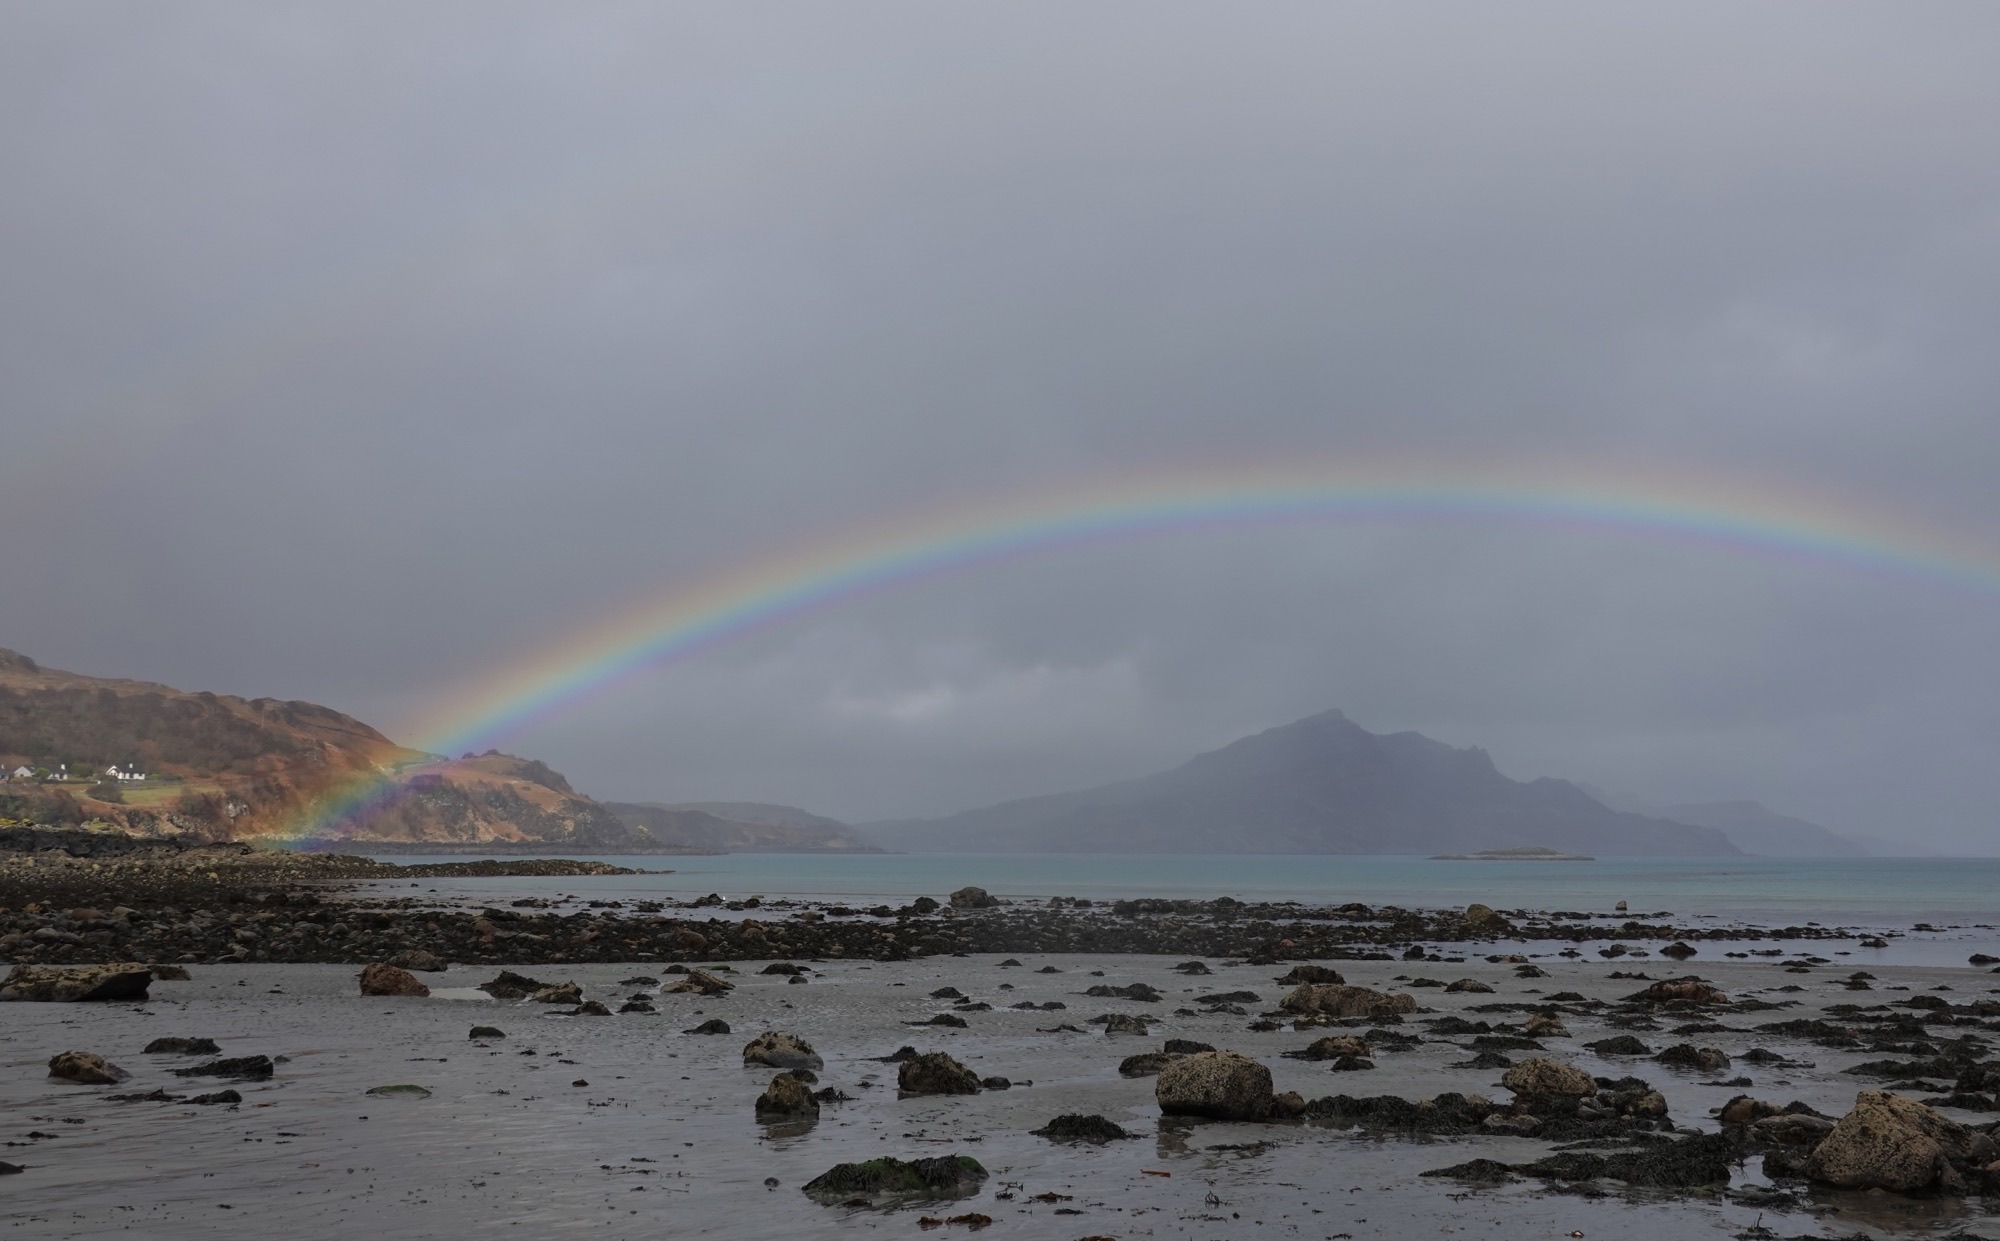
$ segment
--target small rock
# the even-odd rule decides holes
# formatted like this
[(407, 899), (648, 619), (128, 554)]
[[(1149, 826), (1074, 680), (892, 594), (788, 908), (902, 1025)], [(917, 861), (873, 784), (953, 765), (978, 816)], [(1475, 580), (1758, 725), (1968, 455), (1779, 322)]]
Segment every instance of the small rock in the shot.
[(743, 1061), (745, 1065), (759, 1064), (782, 1069), (806, 1068), (816, 1070), (824, 1067), (822, 1057), (804, 1040), (787, 1033), (768, 1031), (754, 1038), (743, 1050)]
[(144, 1048), (142, 1054), (219, 1055), (220, 1047), (214, 1040), (206, 1038), (163, 1037), (152, 1040)]
[(710, 1019), (682, 1032), (692, 1035), (726, 1035), (732, 1032), (731, 1028), (727, 1022), (720, 1019)]
[(429, 988), (405, 969), (379, 962), (366, 965), (359, 976), (360, 993), (369, 996), (393, 996), (424, 997), (430, 995)]
[(50, 1077), (81, 1084), (114, 1084), (127, 1079), (130, 1074), (95, 1053), (78, 1051), (66, 1051), (51, 1058), (48, 1064)]

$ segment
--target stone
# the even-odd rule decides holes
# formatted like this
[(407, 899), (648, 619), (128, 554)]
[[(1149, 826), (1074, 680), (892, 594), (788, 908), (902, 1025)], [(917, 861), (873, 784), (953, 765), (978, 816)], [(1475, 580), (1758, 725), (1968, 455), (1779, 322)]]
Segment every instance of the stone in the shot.
[(1547, 1058), (1533, 1058), (1516, 1064), (1502, 1076), (1502, 1085), (1520, 1095), (1548, 1095), (1584, 1098), (1597, 1094), (1597, 1087), (1591, 1075), (1580, 1068)]
[(1697, 950), (1683, 941), (1676, 941), (1660, 950), (1661, 955), (1678, 960), (1684, 960), (1699, 954)]
[(1704, 1006), (1729, 1004), (1728, 996), (1707, 981), (1694, 976), (1657, 981), (1643, 990), (1626, 997), (1626, 1002), (1653, 1005), (1671, 1004)]
[(1766, 1118), (1782, 1114), (1782, 1109), (1776, 1105), (1755, 1099), (1747, 1095), (1736, 1095), (1724, 1104), (1717, 1115), (1722, 1125), (1749, 1125)]
[(1232, 1051), (1214, 1051), (1185, 1056), (1163, 1067), (1156, 1081), (1155, 1096), (1163, 1114), (1196, 1116), (1222, 1120), (1259, 1121), (1270, 1117), (1276, 1105), (1270, 1070), (1254, 1059)]
[(1514, 929), (1513, 925), (1503, 916), (1489, 906), (1479, 903), (1472, 903), (1465, 909), (1464, 920), (1468, 928), (1481, 934), (1496, 935), (1511, 933)]
[(971, 1157), (962, 1155), (906, 1160), (889, 1157), (838, 1165), (803, 1185), (802, 1191), (825, 1205), (845, 1205), (856, 1200), (879, 1202), (910, 1198), (953, 1198), (975, 1192), (988, 1177), (985, 1168)]
[(1281, 985), (1318, 984), (1345, 985), (1345, 979), (1338, 971), (1330, 967), (1314, 964), (1301, 964), (1295, 966), (1286, 974), (1274, 980)]
[(1414, 998), (1406, 994), (1386, 993), (1362, 987), (1337, 984), (1308, 984), (1299, 985), (1281, 1001), (1280, 1006), (1287, 1011), (1300, 1014), (1318, 1014), (1336, 1018), (1379, 1017), (1414, 1012), (1418, 1007)]
[(979, 1077), (947, 1053), (936, 1052), (918, 1055), (899, 1064), (898, 1087), (904, 1094), (921, 1095), (948, 1094), (977, 1094), (980, 1089)]
[(505, 1037), (505, 1032), (496, 1027), (487, 1025), (478, 1025), (471, 1028), (468, 1038), (473, 1039), (492, 1039)]
[(1552, 1013), (1536, 1013), (1523, 1026), (1523, 1034), (1528, 1038), (1569, 1037), (1570, 1033), (1566, 1026), (1559, 1017)]
[(1334, 1036), (1317, 1039), (1301, 1052), (1291, 1053), (1295, 1058), (1318, 1061), (1325, 1060), (1337, 1060), (1343, 1057), (1366, 1058), (1373, 1054), (1365, 1039), (1352, 1036)]
[(664, 988), (662, 993), (686, 994), (691, 993), (709, 996), (720, 996), (734, 989), (734, 984), (710, 972), (692, 968), (682, 980)]
[(1888, 1092), (1864, 1091), (1857, 1095), (1855, 1106), (1808, 1155), (1802, 1168), (1808, 1179), (1842, 1188), (1877, 1189), (1906, 1193), (1937, 1190), (1964, 1192), (1966, 1170), (1978, 1173), (1997, 1156), (1992, 1139), (1961, 1126), (1932, 1109)]
[(820, 1105), (805, 1081), (788, 1072), (776, 1075), (755, 1102), (754, 1109), (758, 1120), (787, 1121), (819, 1117)]
[(543, 987), (527, 997), (531, 1002), (549, 1004), (580, 1005), (582, 1001), (582, 993), (579, 985), (572, 981), (562, 983)]
[(276, 1068), (270, 1057), (263, 1055), (256, 1055), (210, 1061), (185, 1068), (172, 1070), (174, 1075), (185, 1077), (210, 1076), (242, 1080), (260, 1080), (272, 1077)]
[(17, 964), (0, 984), (0, 1001), (63, 1002), (83, 1002), (145, 1000), (154, 975), (150, 966), (134, 962), (74, 967), (46, 967)]
[(949, 899), (950, 905), (957, 909), (968, 909), (997, 907), (1000, 903), (998, 899), (993, 897), (983, 889), (975, 886), (966, 886), (951, 893)]
[(1462, 978), (1447, 985), (1444, 990), (1449, 993), (1464, 993), (1489, 994), (1494, 992), (1494, 988), (1488, 984), (1472, 978)]
[(1149, 1033), (1146, 1017), (1140, 1015), (1139, 1014), (1104, 1014), (1101, 1018), (1094, 1020), (1092, 1024), (1103, 1023), (1106, 1035), (1119, 1034), (1135, 1034), (1143, 1036)]
[(682, 1032), (692, 1035), (724, 1035), (732, 1033), (731, 1028), (727, 1022), (720, 1019), (710, 1019)]
[(1667, 1066), (1705, 1072), (1718, 1072), (1728, 1069), (1731, 1063), (1729, 1057), (1719, 1049), (1711, 1047), (1697, 1047), (1691, 1044), (1683, 1043), (1671, 1046), (1656, 1055), (1655, 1060)]
[(419, 949), (408, 949), (389, 958), (387, 964), (407, 971), (442, 972), (449, 968), (448, 963), (427, 950)]
[(806, 1041), (788, 1033), (767, 1031), (754, 1038), (743, 1050), (744, 1065), (762, 1065), (782, 1069), (820, 1069), (824, 1067), (822, 1058)]
[(1646, 1056), (1652, 1054), (1651, 1050), (1643, 1041), (1632, 1035), (1626, 1034), (1598, 1040), (1584, 1044), (1586, 1048), (1601, 1055), (1636, 1056)]
[(524, 999), (550, 985), (527, 976), (503, 970), (497, 977), (476, 987), (497, 999), (508, 1000)]
[(359, 977), (360, 993), (369, 996), (392, 996), (425, 997), (430, 994), (428, 987), (406, 970), (399, 967), (382, 963), (371, 963), (364, 968)]
[(1118, 1070), (1122, 1077), (1139, 1077), (1156, 1075), (1168, 1064), (1179, 1058), (1179, 1055), (1163, 1052), (1145, 1052), (1126, 1057), (1119, 1063)]
[(378, 1086), (368, 1089), (365, 1093), (370, 1096), (392, 1098), (429, 1098), (433, 1092), (420, 1085), (405, 1083)]
[(184, 967), (170, 964), (154, 964), (149, 968), (155, 981), (191, 981), (191, 975)]
[(583, 1003), (566, 1015), (573, 1016), (609, 1016), (613, 1015), (610, 1009), (600, 1001), (590, 1000)]
[(142, 1054), (210, 1055), (219, 1055), (220, 1047), (214, 1040), (206, 1038), (164, 1037), (152, 1040), (143, 1048)]
[(1162, 1050), (1170, 1054), (1184, 1055), (1217, 1050), (1211, 1045), (1193, 1040), (1173, 1038), (1165, 1040)]
[(1100, 1115), (1066, 1114), (1057, 1117), (1031, 1133), (1056, 1141), (1078, 1141), (1101, 1145), (1111, 1141), (1129, 1138), (1133, 1136), (1119, 1125)]
[(51, 1058), (48, 1064), (50, 1077), (81, 1084), (113, 1084), (126, 1080), (130, 1074), (95, 1053), (79, 1051), (66, 1051)]

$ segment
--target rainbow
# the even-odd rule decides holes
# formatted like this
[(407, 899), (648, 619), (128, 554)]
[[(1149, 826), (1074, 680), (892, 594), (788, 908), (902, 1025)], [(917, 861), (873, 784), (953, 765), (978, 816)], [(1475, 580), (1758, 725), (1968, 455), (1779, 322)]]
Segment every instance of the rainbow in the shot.
[[(807, 543), (658, 595), (575, 633), (549, 650), (443, 700), (416, 730), (422, 750), (445, 754), (496, 747), (509, 736), (570, 712), (642, 674), (860, 598), (1010, 561), (1078, 548), (1201, 531), (1296, 525), (1450, 525), (1525, 528), (1679, 543), (1728, 555), (1771, 558), (1841, 571), (1888, 574), (1989, 599), (2000, 595), (2000, 547), (1851, 501), (1817, 497), (1760, 479), (1637, 473), (1586, 463), (1431, 465), (1368, 461), (1302, 466), (1239, 466), (1133, 472), (920, 512)], [(310, 840), (340, 822), (364, 818), (397, 794), (394, 782), (377, 780), (317, 807), (287, 835)]]

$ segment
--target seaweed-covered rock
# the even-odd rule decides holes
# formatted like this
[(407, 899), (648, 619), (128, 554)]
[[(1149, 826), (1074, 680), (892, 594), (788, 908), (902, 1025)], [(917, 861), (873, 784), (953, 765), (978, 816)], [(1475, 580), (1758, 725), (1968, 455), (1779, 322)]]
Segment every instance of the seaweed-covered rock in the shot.
[(1510, 1165), (1491, 1159), (1477, 1158), (1466, 1162), (1420, 1173), (1422, 1177), (1448, 1178), (1472, 1183), (1487, 1184), (1499, 1184), (1517, 1179)]
[(1646, 1056), (1652, 1054), (1650, 1047), (1633, 1035), (1626, 1034), (1598, 1040), (1584, 1044), (1586, 1048), (1601, 1055), (1610, 1056)]
[(17, 964), (0, 983), (0, 1001), (63, 1002), (83, 1002), (145, 1000), (154, 977), (151, 967), (136, 962), (74, 967), (48, 967)]
[(1157, 1051), (1140, 1053), (1126, 1057), (1119, 1063), (1118, 1070), (1122, 1077), (1139, 1077), (1155, 1075), (1162, 1071), (1166, 1066), (1179, 1058), (1178, 1054)]
[(1345, 1095), (1327, 1096), (1310, 1102), (1304, 1110), (1308, 1117), (1343, 1126), (1357, 1126), (1374, 1132), (1438, 1136), (1463, 1135), (1480, 1131), (1484, 1121), (1498, 1110), (1489, 1100), (1446, 1091), (1432, 1099), (1414, 1101), (1395, 1096), (1354, 1097)]
[(899, 1199), (960, 1197), (976, 1191), (988, 1176), (985, 1168), (969, 1156), (942, 1156), (905, 1161), (890, 1157), (837, 1165), (801, 1187), (807, 1195), (827, 1205), (843, 1205), (857, 1200), (878, 1204)]
[(1860, 1091), (1852, 1111), (1840, 1120), (1804, 1161), (1803, 1172), (1812, 1180), (1844, 1188), (1885, 1190), (1908, 1193), (1925, 1191), (1966, 1192), (1968, 1177), (1979, 1179), (1982, 1169), (1999, 1155), (1991, 1137), (1965, 1128), (1932, 1109), (1885, 1091)]
[(743, 1061), (746, 1066), (761, 1065), (782, 1069), (821, 1069), (824, 1065), (821, 1056), (804, 1040), (787, 1033), (767, 1031), (754, 1038), (743, 1050)]
[(1162, 1050), (1167, 1053), (1177, 1055), (1185, 1055), (1217, 1050), (1211, 1045), (1194, 1040), (1175, 1038), (1171, 1038), (1164, 1041)]
[(1584, 1151), (1563, 1151), (1529, 1164), (1515, 1165), (1515, 1171), (1547, 1179), (1569, 1181), (1606, 1178), (1637, 1186), (1680, 1188), (1729, 1183), (1734, 1160), (1742, 1153), (1736, 1144), (1725, 1135), (1703, 1134), (1670, 1141), (1653, 1141), (1631, 1151), (1602, 1155)]
[(951, 906), (958, 909), (990, 908), (997, 906), (1001, 903), (981, 888), (969, 885), (951, 893), (949, 899)]
[(1117, 1034), (1130, 1034), (1145, 1035), (1149, 1033), (1146, 1016), (1134, 1014), (1113, 1013), (1115, 1014), (1103, 1014), (1092, 1020), (1092, 1024), (1103, 1024), (1106, 1035)]
[(268, 1079), (274, 1075), (275, 1066), (270, 1057), (263, 1055), (250, 1056), (216, 1060), (172, 1071), (176, 1076), (189, 1077), (209, 1076), (240, 1080), (257, 1080)]
[(1626, 1002), (1656, 1006), (1670, 1005), (1699, 1006), (1721, 1005), (1730, 1003), (1728, 996), (1712, 984), (1694, 975), (1655, 982), (1643, 990), (1626, 997)]
[(682, 1033), (693, 1035), (724, 1035), (732, 1033), (731, 1027), (726, 1021), (712, 1018), (686, 1030)]
[(1490, 907), (1481, 903), (1473, 903), (1468, 906), (1464, 914), (1464, 920), (1468, 929), (1480, 934), (1489, 935), (1502, 935), (1511, 933), (1515, 928), (1506, 918)]
[(809, 1088), (809, 1083), (789, 1071), (776, 1075), (755, 1102), (754, 1108), (757, 1119), (786, 1121), (818, 1117), (821, 1105)]
[(898, 1074), (899, 1089), (906, 1094), (931, 1095), (978, 1094), (980, 1085), (977, 1075), (946, 1053), (935, 1052), (918, 1055), (901, 1063)]
[(1352, 1036), (1331, 1036), (1317, 1039), (1302, 1051), (1285, 1053), (1290, 1058), (1318, 1061), (1325, 1060), (1337, 1060), (1344, 1057), (1367, 1058), (1373, 1054), (1365, 1039)]
[(504, 970), (493, 979), (477, 985), (478, 989), (497, 999), (508, 1000), (524, 999), (551, 985), (527, 976)]
[(1161, 1070), (1155, 1086), (1156, 1100), (1164, 1114), (1201, 1116), (1217, 1119), (1254, 1121), (1269, 1118), (1275, 1105), (1270, 1069), (1250, 1057), (1226, 1050), (1193, 1054), (1170, 1063)]
[(219, 1055), (220, 1045), (210, 1038), (163, 1037), (154, 1039), (143, 1048), (143, 1054), (214, 1055)]
[(1494, 987), (1480, 980), (1469, 978), (1462, 978), (1449, 983), (1445, 988), (1446, 993), (1462, 993), (1489, 994), (1494, 992)]
[(1728, 1069), (1731, 1063), (1729, 1057), (1718, 1049), (1711, 1047), (1697, 1047), (1691, 1044), (1683, 1043), (1671, 1046), (1653, 1057), (1657, 1062), (1673, 1067), (1705, 1072), (1718, 1072)]
[(663, 993), (696, 994), (707, 996), (720, 996), (734, 989), (734, 984), (710, 972), (698, 969), (692, 969), (679, 981), (662, 989)]
[(1315, 1014), (1339, 1018), (1371, 1017), (1378, 1018), (1417, 1011), (1416, 1000), (1407, 994), (1387, 993), (1362, 987), (1339, 984), (1300, 984), (1279, 1004), (1285, 1011), (1301, 1014)]
[(1587, 1097), (1597, 1093), (1597, 1085), (1592, 1076), (1580, 1068), (1547, 1058), (1533, 1058), (1516, 1064), (1503, 1075), (1502, 1085), (1520, 1095), (1547, 1095), (1577, 1097)]
[(50, 1077), (81, 1084), (113, 1084), (126, 1080), (130, 1074), (94, 1052), (66, 1051), (51, 1058), (48, 1064)]
[(1123, 998), (1143, 1002), (1159, 1002), (1162, 998), (1161, 994), (1149, 984), (1140, 982), (1121, 987), (1102, 984), (1092, 986), (1083, 993), (1087, 996), (1101, 998)]
[(1300, 964), (1295, 966), (1286, 974), (1274, 980), (1281, 985), (1321, 984), (1326, 985), (1345, 985), (1345, 979), (1338, 971), (1330, 967), (1316, 964)]
[(1523, 1027), (1523, 1034), (1531, 1039), (1550, 1038), (1568, 1038), (1571, 1032), (1556, 1014), (1548, 1012), (1539, 1012), (1530, 1017)]
[(1056, 1141), (1078, 1141), (1100, 1144), (1133, 1136), (1117, 1124), (1100, 1115), (1066, 1114), (1057, 1117), (1041, 1128), (1030, 1132)]

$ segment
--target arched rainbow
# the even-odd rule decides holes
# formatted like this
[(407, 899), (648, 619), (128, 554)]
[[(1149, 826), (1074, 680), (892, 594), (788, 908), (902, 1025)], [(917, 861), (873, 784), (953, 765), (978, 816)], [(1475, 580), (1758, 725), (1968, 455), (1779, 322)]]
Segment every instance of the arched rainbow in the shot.
[[(1311, 467), (1241, 467), (1136, 473), (938, 510), (816, 541), (668, 592), (576, 633), (560, 645), (442, 702), (418, 737), (421, 749), (447, 754), (496, 746), (513, 734), (572, 709), (641, 673), (864, 596), (1006, 561), (1081, 546), (1200, 530), (1308, 523), (1473, 523), (1550, 528), (1682, 542), (1737, 555), (1760, 556), (1923, 579), (1989, 597), (2000, 596), (2000, 548), (1848, 502), (1828, 502), (1757, 481), (1646, 475), (1578, 465), (1435, 467), (1370, 462)], [(382, 782), (318, 809), (296, 834), (310, 838), (336, 822), (364, 817), (396, 790)]]

